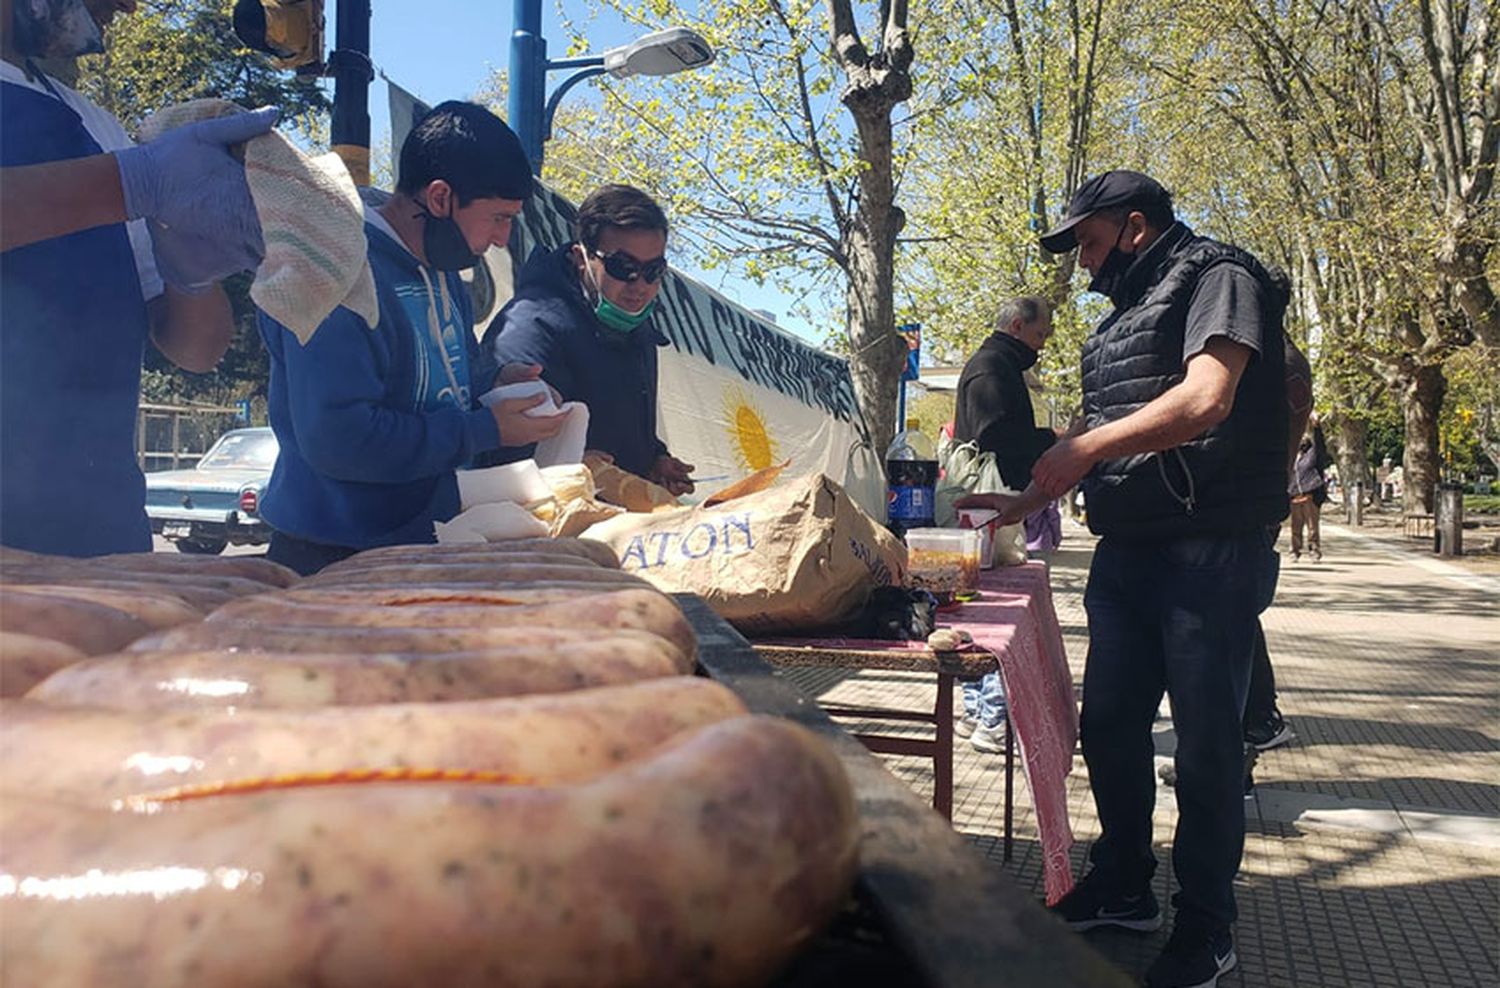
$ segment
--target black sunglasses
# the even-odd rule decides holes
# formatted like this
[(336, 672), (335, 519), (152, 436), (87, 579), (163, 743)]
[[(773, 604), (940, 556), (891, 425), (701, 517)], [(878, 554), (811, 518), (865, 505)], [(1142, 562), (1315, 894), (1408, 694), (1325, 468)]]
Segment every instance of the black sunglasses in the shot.
[(649, 285), (660, 281), (669, 267), (665, 256), (643, 263), (628, 255), (620, 252), (605, 254), (597, 250), (590, 250), (592, 254), (601, 260), (606, 273), (615, 280), (626, 282), (633, 282), (639, 278), (644, 279)]

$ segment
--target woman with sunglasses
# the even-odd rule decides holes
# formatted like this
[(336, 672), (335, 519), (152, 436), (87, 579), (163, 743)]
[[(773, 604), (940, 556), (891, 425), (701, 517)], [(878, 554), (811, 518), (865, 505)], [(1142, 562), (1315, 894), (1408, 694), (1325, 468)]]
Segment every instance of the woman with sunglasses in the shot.
[(590, 410), (588, 444), (590, 451), (608, 455), (619, 467), (661, 485), (675, 495), (693, 492), (692, 467), (670, 455), (656, 432), (657, 384), (657, 348), (668, 342), (650, 322), (665, 271), (668, 221), (660, 206), (643, 191), (624, 185), (605, 185), (588, 196), (580, 206), (574, 225), (575, 241), (557, 249), (538, 248), (517, 275), (515, 296), (494, 319), (484, 338), (502, 367), (509, 364), (541, 365), (544, 379), (568, 401), (582, 401)]

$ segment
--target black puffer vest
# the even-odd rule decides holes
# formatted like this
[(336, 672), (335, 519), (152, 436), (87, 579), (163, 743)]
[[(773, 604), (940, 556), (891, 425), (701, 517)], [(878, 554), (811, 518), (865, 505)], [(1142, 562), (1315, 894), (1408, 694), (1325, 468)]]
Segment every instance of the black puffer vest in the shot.
[(1131, 414), (1184, 380), (1184, 337), (1189, 307), (1201, 275), (1216, 264), (1237, 264), (1261, 282), (1265, 303), (1261, 353), (1248, 363), (1236, 391), (1232, 412), (1223, 422), (1174, 450), (1100, 461), (1083, 481), (1090, 529), (1097, 534), (1125, 539), (1158, 539), (1238, 533), (1274, 524), (1287, 515), (1286, 477), (1288, 417), (1285, 393), (1285, 357), (1282, 321), (1287, 299), (1255, 258), (1243, 250), (1194, 235), (1185, 225), (1175, 224), (1130, 269), (1113, 312), (1085, 342), (1082, 360), (1084, 414), (1090, 430)]

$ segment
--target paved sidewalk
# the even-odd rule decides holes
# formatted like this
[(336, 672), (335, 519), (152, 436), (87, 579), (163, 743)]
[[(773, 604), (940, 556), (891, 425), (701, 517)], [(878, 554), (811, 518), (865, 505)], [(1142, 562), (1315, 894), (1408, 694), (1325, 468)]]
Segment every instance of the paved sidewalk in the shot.
[[(1261, 755), (1255, 799), (1247, 802), (1247, 843), (1237, 888), (1241, 917), (1236, 930), (1240, 967), (1220, 981), (1225, 987), (1500, 986), (1500, 579), (1458, 570), (1325, 523), (1323, 562), (1291, 564), (1283, 537), (1283, 575), (1276, 604), (1264, 618), (1283, 711), (1297, 731), (1294, 743)], [(1042, 897), (1041, 860), (1026, 786), (1018, 780), (1015, 859), (1001, 864), (1001, 757), (977, 753), (960, 739), (955, 758), (954, 826), (971, 837), (988, 860)], [(798, 670), (788, 676), (811, 695), (843, 702), (866, 700), (931, 707), (933, 692), (925, 677)], [(1086, 532), (1068, 522), (1064, 547), (1053, 560), (1054, 593), (1077, 685), (1088, 644), (1081, 595), (1093, 544)], [(1128, 972), (1141, 975), (1165, 941), (1167, 930), (1156, 934), (1092, 933), (1091, 942)], [(1098, 829), (1082, 758), (1077, 756), (1069, 787), (1076, 874)], [(1171, 789), (1157, 790), (1158, 894), (1165, 903), (1172, 887), (1170, 841), (1176, 813)], [(930, 761), (891, 756), (888, 766), (922, 793), (932, 792)], [(1169, 718), (1157, 723), (1159, 761), (1168, 762), (1173, 742)]]

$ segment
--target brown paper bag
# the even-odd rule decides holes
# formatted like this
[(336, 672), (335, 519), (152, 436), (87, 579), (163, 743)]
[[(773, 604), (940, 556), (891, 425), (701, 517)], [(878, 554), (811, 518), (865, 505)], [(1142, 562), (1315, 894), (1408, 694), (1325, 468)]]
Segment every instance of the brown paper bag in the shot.
[(646, 578), (665, 591), (698, 593), (721, 615), (745, 633), (786, 633), (828, 626), (854, 616), (877, 586), (902, 584), (906, 571), (905, 547), (881, 525), (862, 512), (837, 484), (821, 474), (799, 479), (713, 507), (694, 507), (645, 515), (626, 514), (589, 528), (585, 536), (611, 545), (621, 557), (623, 569)]

